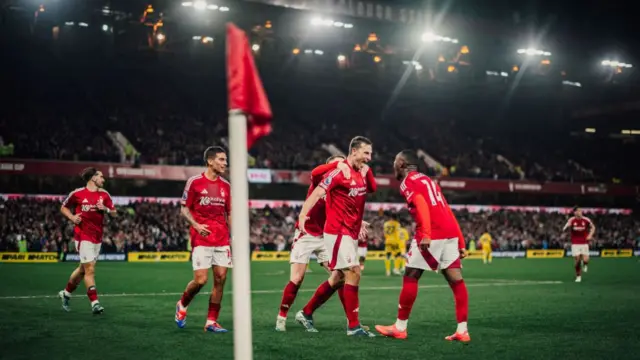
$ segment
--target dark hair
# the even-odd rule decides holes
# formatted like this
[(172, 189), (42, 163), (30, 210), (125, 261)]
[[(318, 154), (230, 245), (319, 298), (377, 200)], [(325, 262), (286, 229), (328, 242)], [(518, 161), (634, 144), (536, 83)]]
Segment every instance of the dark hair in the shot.
[(344, 155), (333, 155), (328, 158), (327, 157), (326, 163), (328, 163), (337, 158), (342, 158), (344, 161), (345, 157)]
[(396, 213), (392, 213), (390, 216), (392, 220), (394, 220), (398, 221), (399, 218), (397, 214)]
[(99, 170), (94, 167), (88, 167), (84, 169), (83, 169), (79, 176), (81, 177), (83, 181), (87, 182), (93, 178)]
[(350, 152), (354, 149), (358, 149), (363, 145), (372, 145), (372, 141), (369, 139), (363, 136), (355, 136), (351, 141), (349, 146)]
[(408, 149), (404, 149), (406, 150), (402, 150), (399, 154), (405, 161), (406, 165), (406, 167), (414, 167), (417, 169), (419, 165), (420, 161), (415, 151)]
[(210, 146), (204, 151), (203, 156), (203, 160), (206, 165), (209, 158), (215, 157), (217, 154), (221, 153), (225, 153), (226, 155), (226, 152), (222, 147), (218, 146)]
[(579, 207), (578, 206), (574, 206), (572, 212), (573, 213), (575, 214), (578, 209), (579, 211)]

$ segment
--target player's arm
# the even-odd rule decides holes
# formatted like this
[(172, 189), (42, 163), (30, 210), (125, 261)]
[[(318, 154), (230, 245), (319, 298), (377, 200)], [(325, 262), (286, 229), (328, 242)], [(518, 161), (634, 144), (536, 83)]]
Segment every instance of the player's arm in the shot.
[(76, 202), (75, 195), (74, 193), (71, 193), (63, 202), (60, 210), (63, 215), (64, 216), (75, 224), (79, 224), (82, 220), (80, 214), (75, 215), (72, 213), (70, 208), (75, 206)]
[(428, 248), (430, 244), (431, 240), (431, 226), (430, 211), (426, 201), (423, 196), (424, 195), (418, 193), (414, 195), (412, 201), (416, 209), (416, 221), (421, 229), (423, 229), (426, 238), (420, 240), (420, 246), (424, 248)]
[(194, 218), (191, 212), (195, 199), (195, 195), (191, 188), (192, 181), (188, 181), (184, 190), (183, 195), (181, 201), (181, 205), (180, 214), (189, 224), (192, 227), (202, 236), (208, 236), (211, 232), (206, 225), (199, 224)]
[(588, 223), (589, 221), (589, 226), (590, 228), (589, 233), (587, 237), (587, 240), (591, 240), (592, 239), (594, 235), (596, 230), (595, 225), (591, 221), (589, 218)]
[(300, 230), (304, 232), (304, 226), (306, 222), (309, 212), (323, 196), (325, 196), (327, 192), (322, 186), (317, 186), (314, 190), (305, 201), (300, 212), (298, 221)]
[(350, 174), (348, 167), (343, 161), (335, 161), (330, 163), (321, 165), (318, 166), (311, 171), (311, 181), (314, 186), (317, 186), (319, 182), (323, 179), (324, 175), (333, 170), (339, 168), (342, 172), (346, 179)]
[(107, 192), (106, 198), (103, 202), (99, 202), (97, 205), (97, 209), (102, 212), (106, 214), (108, 214), (112, 216), (116, 216), (117, 215), (117, 211), (109, 194)]
[(569, 218), (562, 230), (563, 232), (567, 230), (567, 227), (568, 229), (570, 225), (573, 218)]
[(461, 252), (463, 258), (466, 257), (466, 244), (458, 221), (450, 206), (446, 205), (448, 209), (448, 210), (454, 221), (456, 225), (458, 236), (459, 249)]
[(366, 173), (365, 177), (366, 175), (367, 192), (370, 193), (374, 193), (377, 189), (377, 185), (375, 177), (372, 170), (369, 166), (365, 165)]

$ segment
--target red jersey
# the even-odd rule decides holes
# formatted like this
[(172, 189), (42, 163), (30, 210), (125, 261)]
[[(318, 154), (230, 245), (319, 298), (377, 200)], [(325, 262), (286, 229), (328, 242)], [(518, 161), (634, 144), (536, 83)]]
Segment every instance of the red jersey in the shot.
[[(405, 177), (400, 186), (400, 191), (406, 199), (409, 211), (411, 215), (416, 222), (415, 239), (419, 241), (424, 238), (428, 237), (433, 240), (442, 240), (460, 236), (459, 226), (446, 200), (442, 194), (441, 190), (438, 184), (427, 176), (416, 171), (412, 171)], [(421, 194), (424, 198), (429, 209), (431, 233), (418, 221), (416, 208), (413, 200), (417, 194)]]
[[(322, 234), (326, 219), (326, 196), (325, 196), (317, 202), (309, 211), (307, 215), (308, 219), (305, 223), (305, 227), (304, 232), (313, 236), (321, 236)], [(321, 165), (313, 169), (311, 173), (311, 182), (305, 199), (307, 199), (315, 189), (326, 173), (337, 168), (338, 162), (332, 162), (332, 163)], [(298, 222), (296, 222), (295, 227), (298, 228)]]
[(101, 188), (96, 191), (92, 191), (85, 187), (72, 191), (63, 202), (62, 205), (73, 211), (76, 214), (80, 214), (82, 221), (74, 227), (74, 240), (81, 241), (88, 241), (95, 244), (101, 244), (103, 235), (103, 225), (105, 213), (97, 209), (97, 204), (102, 202), (106, 208), (113, 211), (114, 207), (110, 194)]
[(218, 247), (230, 245), (230, 233), (227, 221), (227, 217), (231, 212), (231, 195), (230, 184), (223, 178), (219, 176), (214, 180), (210, 180), (203, 174), (191, 177), (187, 182), (183, 194), (181, 203), (190, 210), (191, 214), (196, 222), (203, 225), (207, 225), (210, 232), (209, 236), (201, 236), (192, 226), (190, 230), (191, 245), (193, 249), (198, 246)]
[[(326, 199), (326, 220), (324, 228), (324, 233), (335, 235), (347, 235), (354, 239), (358, 239), (364, 213), (364, 209), (367, 193), (375, 191), (375, 179), (370, 169), (367, 178), (363, 177), (360, 171), (357, 171), (350, 167), (351, 178), (347, 180), (339, 169), (334, 170), (325, 176), (319, 186), (326, 190), (327, 194)], [(369, 183), (373, 178), (373, 184)]]
[(570, 228), (571, 243), (577, 245), (588, 244), (589, 242), (587, 239), (588, 236), (593, 224), (590, 219), (583, 216), (579, 218), (577, 217), (570, 217), (564, 228)]

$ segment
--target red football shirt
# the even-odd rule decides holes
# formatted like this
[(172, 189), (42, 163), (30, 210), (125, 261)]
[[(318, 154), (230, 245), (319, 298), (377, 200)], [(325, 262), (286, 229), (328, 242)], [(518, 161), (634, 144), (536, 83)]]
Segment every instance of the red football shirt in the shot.
[(203, 174), (192, 177), (187, 181), (182, 198), (182, 205), (188, 208), (196, 222), (203, 225), (208, 225), (208, 229), (211, 233), (206, 237), (201, 235), (192, 227), (190, 227), (191, 246), (194, 248), (198, 246), (217, 247), (226, 246), (230, 245), (230, 233), (227, 221), (227, 217), (231, 212), (231, 195), (230, 184), (223, 178), (219, 176), (214, 180), (210, 180)]
[(421, 194), (424, 198), (429, 208), (431, 231), (430, 239), (435, 240), (443, 240), (460, 236), (457, 221), (451, 212), (449, 205), (444, 197), (438, 184), (427, 176), (421, 173), (413, 171), (409, 173), (400, 185), (400, 190), (407, 202), (409, 211), (416, 223), (415, 239), (419, 241), (428, 235), (423, 227), (418, 221), (416, 208), (413, 201), (416, 194)]
[(70, 209), (76, 214), (80, 214), (82, 221), (74, 227), (74, 240), (83, 241), (88, 241), (95, 244), (101, 244), (103, 235), (103, 225), (105, 213), (97, 209), (97, 205), (100, 201), (110, 210), (114, 210), (114, 206), (110, 194), (101, 188), (96, 191), (92, 191), (85, 187), (72, 191), (63, 202), (62, 205)]
[[(304, 232), (313, 236), (321, 236), (322, 234), (326, 219), (326, 195), (316, 203), (309, 211), (307, 215), (308, 219), (305, 223), (305, 227)], [(307, 199), (317, 186), (327, 172), (336, 169), (338, 162), (332, 162), (332, 163), (321, 165), (312, 170), (311, 175), (311, 181), (306, 198)], [(295, 227), (298, 228), (298, 222), (296, 222)]]
[(593, 225), (590, 219), (583, 216), (579, 218), (577, 217), (571, 217), (564, 228), (568, 227), (570, 229), (571, 243), (578, 245), (588, 244), (589, 242), (587, 239), (589, 233)]
[(326, 190), (327, 194), (326, 199), (326, 220), (324, 228), (325, 233), (333, 235), (348, 235), (354, 240), (358, 239), (360, 229), (364, 213), (364, 209), (367, 193), (372, 191), (372, 184), (368, 185), (366, 180), (359, 171), (357, 171), (350, 167), (351, 175), (351, 179), (345, 179), (341, 171), (337, 169), (325, 175), (319, 186)]

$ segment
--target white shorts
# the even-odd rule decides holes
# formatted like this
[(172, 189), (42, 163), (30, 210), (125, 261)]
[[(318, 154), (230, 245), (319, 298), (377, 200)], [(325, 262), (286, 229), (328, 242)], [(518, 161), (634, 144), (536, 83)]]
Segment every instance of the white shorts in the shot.
[(97, 261), (100, 253), (101, 247), (101, 243), (97, 244), (93, 243), (89, 241), (82, 241), (74, 240), (76, 249), (79, 255), (81, 263), (89, 263)]
[(192, 249), (192, 260), (193, 270), (209, 269), (213, 266), (218, 266), (232, 268), (232, 258), (230, 246), (212, 247), (202, 246), (198, 246)]
[(326, 249), (324, 241), (322, 236), (314, 236), (306, 233), (302, 233), (298, 230), (296, 230), (294, 236), (294, 242), (293, 242), (290, 254), (290, 263), (304, 264), (308, 264), (312, 254), (316, 254), (317, 261), (321, 264), (330, 260), (329, 255)]
[(572, 244), (571, 246), (572, 256), (575, 257), (582, 255), (588, 256), (589, 254), (589, 245), (587, 244)]
[(416, 240), (412, 240), (410, 250), (407, 255), (408, 259), (406, 267), (419, 269), (436, 271), (451, 268), (461, 268), (460, 257), (458, 246), (458, 238), (452, 238), (440, 240), (432, 240), (428, 250), (424, 252), (421, 251)]
[(349, 236), (347, 235), (333, 235), (325, 233), (324, 236), (324, 241), (327, 249), (330, 254), (329, 268), (332, 270), (341, 270), (359, 266), (358, 247), (358, 242)]
[(358, 257), (361, 258), (366, 258), (368, 250), (368, 248), (366, 247), (358, 247)]

